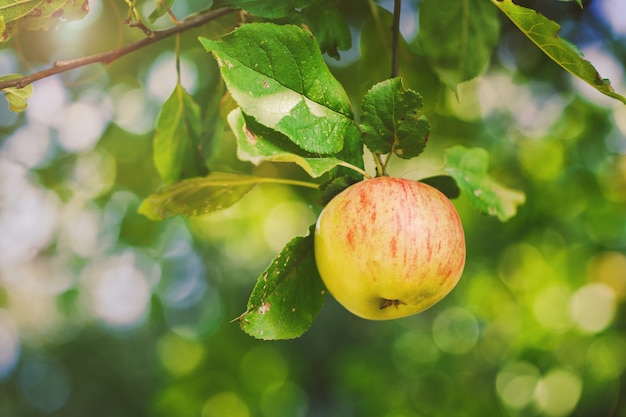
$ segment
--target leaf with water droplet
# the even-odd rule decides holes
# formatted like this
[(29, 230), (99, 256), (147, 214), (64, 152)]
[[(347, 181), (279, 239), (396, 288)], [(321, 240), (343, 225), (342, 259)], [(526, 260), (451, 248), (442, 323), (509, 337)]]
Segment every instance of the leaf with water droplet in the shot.
[(497, 216), (501, 221), (505, 221), (516, 215), (517, 207), (525, 202), (525, 193), (505, 187), (489, 176), (488, 171), (489, 156), (486, 150), (478, 148), (468, 148), (458, 145), (450, 148), (445, 152), (446, 164), (444, 170), (453, 177), (461, 190), (466, 196), (468, 200), (478, 211), (493, 216)]

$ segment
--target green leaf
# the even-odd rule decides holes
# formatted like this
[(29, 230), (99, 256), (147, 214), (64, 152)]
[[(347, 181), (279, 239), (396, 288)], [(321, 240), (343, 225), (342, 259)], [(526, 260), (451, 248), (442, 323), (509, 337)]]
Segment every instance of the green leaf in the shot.
[(296, 26), (286, 25), (282, 26), (268, 23), (245, 24), (216, 42), (203, 38), (199, 39), (204, 47), (213, 54), (217, 61), (223, 78), (232, 96), (245, 113), (251, 115), (260, 123), (283, 134), (301, 148), (309, 152), (332, 155), (342, 149), (344, 137), (353, 124), (349, 99), (341, 84), (333, 77), (323, 59), (317, 44), (308, 32)]
[(0, 3), (0, 16), (2, 21), (0, 24), (0, 41), (6, 41), (18, 33), (24, 31), (46, 31), (56, 29), (59, 23), (82, 19), (86, 15), (89, 10), (89, 5), (88, 0), (2, 0)]
[(458, 84), (471, 79), (481, 74), (487, 67), (493, 50), (499, 38), (499, 31), (500, 27), (497, 13), (483, 0), (423, 0), (419, 6), (419, 29), (417, 42), (443, 82), (455, 91)]
[(384, 154), (392, 152), (401, 158), (409, 159), (420, 154), (425, 147), (430, 129), (430, 125), (427, 118), (419, 113), (422, 106), (422, 97), (414, 91), (405, 89), (400, 78), (394, 78), (379, 83), (372, 87), (363, 99), (362, 106), (363, 113), (361, 127), (365, 144), (374, 153)]
[(188, 94), (179, 82), (170, 96), (163, 105), (157, 119), (154, 141), (154, 158), (157, 169), (164, 181), (168, 184), (186, 178), (197, 176), (206, 175), (207, 171), (199, 149), (202, 133), (202, 124), (200, 107), (195, 102), (192, 96)]
[(255, 16), (272, 19), (285, 17), (293, 10), (304, 8), (316, 0), (274, 0), (270, 1), (264, 0), (216, 0), (212, 3), (214, 9), (225, 7), (239, 8), (245, 10), (246, 12)]
[(539, 14), (535, 10), (515, 5), (511, 0), (491, 0), (523, 33), (549, 57), (568, 72), (586, 82), (603, 94), (616, 99), (626, 104), (626, 97), (615, 92), (608, 79), (603, 79), (590, 62), (585, 60), (580, 50), (574, 45), (558, 35), (561, 28), (559, 24)]
[(510, 189), (500, 184), (490, 177), (488, 173), (489, 156), (486, 150), (478, 148), (466, 148), (458, 145), (450, 148), (445, 152), (446, 165), (444, 170), (452, 176), (471, 204), (480, 212), (493, 216), (497, 216), (501, 221), (505, 221), (515, 216), (518, 206), (525, 202), (525, 194), (519, 191)]
[(350, 30), (334, 2), (330, 1), (319, 1), (305, 8), (300, 12), (294, 12), (289, 16), (295, 23), (304, 24), (312, 31), (320, 47), (321, 51), (336, 59), (340, 58), (338, 50), (346, 50), (350, 49), (352, 42)]
[(149, 15), (148, 20), (153, 23), (161, 17), (167, 13), (168, 7), (170, 10), (173, 5), (175, 0), (155, 0), (156, 6), (155, 10)]
[(247, 305), (247, 311), (238, 318), (242, 330), (255, 338), (267, 340), (277, 340), (297, 338), (307, 331), (314, 319), (318, 314), (323, 304), (326, 292), (325, 287), (317, 271), (314, 255), (314, 224), (306, 237), (296, 237), (288, 243), (259, 278), (253, 290)]
[[(9, 109), (13, 112), (22, 112), (27, 108), (27, 104), (26, 100), (33, 94), (33, 88), (30, 84), (22, 88), (12, 87), (1, 90), (4, 93), (9, 105)], [(19, 74), (7, 74), (9, 75), (0, 76), (0, 81), (6, 81), (23, 77)]]
[[(264, 161), (295, 163), (305, 170), (312, 177), (317, 178), (343, 162), (339, 159), (331, 157), (320, 157), (298, 155), (297, 150), (291, 151), (284, 149), (289, 144), (294, 147), (283, 135), (256, 123), (250, 118), (246, 118), (239, 107), (228, 114), (228, 123), (236, 138), (237, 144), (237, 155), (240, 160), (252, 162), (255, 166)], [(254, 127), (249, 128), (252, 123)]]
[(268, 178), (256, 177), (247, 175), (215, 172), (205, 177), (193, 178), (176, 183), (161, 191), (151, 195), (143, 201), (138, 210), (142, 214), (153, 220), (160, 220), (178, 215), (193, 216), (201, 216), (227, 208), (237, 202), (258, 183), (268, 182)]
[(437, 175), (430, 177), (425, 178), (418, 180), (421, 182), (432, 186), (440, 191), (450, 199), (455, 199), (459, 197), (461, 191), (459, 187), (453, 177), (445, 175)]

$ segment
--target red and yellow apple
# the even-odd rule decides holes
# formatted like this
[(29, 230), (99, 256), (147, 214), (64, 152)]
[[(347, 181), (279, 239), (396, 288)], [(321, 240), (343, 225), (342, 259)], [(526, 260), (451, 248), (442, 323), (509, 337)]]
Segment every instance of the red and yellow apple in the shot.
[(417, 181), (387, 177), (377, 177), (354, 184), (333, 198), (321, 212), (316, 225), (314, 246), (316, 263), (321, 277), (328, 290), (340, 304), (355, 315), (368, 319), (381, 320), (404, 317), (423, 311), (438, 302), (454, 288), (461, 276), (465, 264), (466, 252), (463, 228), (457, 211), (448, 198), (435, 188)]

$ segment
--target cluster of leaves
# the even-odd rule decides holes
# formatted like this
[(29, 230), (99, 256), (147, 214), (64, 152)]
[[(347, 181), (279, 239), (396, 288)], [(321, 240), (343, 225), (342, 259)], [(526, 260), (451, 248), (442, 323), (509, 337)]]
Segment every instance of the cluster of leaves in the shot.
[[(322, 53), (337, 58), (340, 51), (350, 48), (350, 31), (334, 2), (313, 0), (265, 2), (252, 2), (244, 0), (215, 0), (212, 8), (228, 7), (243, 8), (256, 22), (244, 24), (219, 40), (200, 38), (200, 43), (216, 60), (233, 107), (225, 119), (236, 140), (238, 158), (252, 163), (277, 162), (297, 164), (312, 178), (311, 182), (210, 171), (205, 162), (210, 143), (221, 132), (220, 109), (215, 106), (204, 111), (179, 82), (163, 106), (157, 120), (154, 148), (155, 165), (167, 187), (147, 198), (140, 207), (140, 213), (157, 221), (176, 215), (195, 216), (204, 215), (233, 205), (256, 185), (269, 182), (309, 186), (320, 189), (320, 202), (325, 202), (349, 185), (369, 176), (363, 169), (364, 146), (374, 156), (378, 175), (383, 175), (390, 156), (406, 159), (420, 156), (429, 139), (430, 125), (422, 110), (425, 104), (432, 108), (434, 103), (424, 103), (421, 94), (405, 87), (401, 77), (393, 77), (374, 84), (359, 103), (351, 103), (345, 90), (326, 65)], [(510, 0), (485, 2), (480, 0), (458, 1), (423, 0), (420, 4), (419, 52), (440, 83), (454, 90), (459, 83), (476, 77), (484, 71), (499, 35), (499, 9), (551, 58), (568, 71), (586, 81), (604, 94), (625, 102), (581, 55), (577, 48), (558, 36), (559, 25), (531, 10), (516, 5)], [(298, 337), (307, 330), (323, 304), (324, 287), (317, 273), (313, 252), (313, 233), (290, 241), (260, 276), (249, 300), (246, 311), (239, 318), (242, 329), (252, 336), (265, 339), (282, 339)], [(477, 210), (505, 221), (515, 215), (517, 207), (524, 202), (525, 194), (502, 186), (488, 174), (488, 154), (483, 150), (454, 146), (445, 152), (446, 163), (439, 175), (421, 180), (441, 189), (448, 197), (454, 198), (462, 192)], [(16, 89), (5, 89), (13, 110), (22, 110), (29, 92)], [(163, 2), (157, 2), (154, 19), (168, 11)], [(447, 27), (459, 27), (460, 31), (448, 32)]]
[[(428, 119), (422, 113), (422, 97), (416, 92), (405, 88), (401, 79), (396, 77), (378, 83), (371, 88), (360, 103), (361, 117), (357, 123), (347, 94), (325, 64), (318, 44), (309, 31), (298, 26), (269, 23), (248, 23), (217, 41), (201, 38), (200, 43), (215, 57), (229, 93), (238, 106), (228, 114), (227, 121), (236, 139), (238, 159), (258, 164), (265, 161), (296, 163), (313, 178), (319, 178), (322, 201), (327, 201), (347, 186), (368, 176), (363, 170), (363, 144), (374, 156), (392, 155), (406, 159), (420, 155), (426, 145), (430, 130)], [(155, 142), (156, 162), (163, 179), (173, 185), (145, 199), (139, 211), (152, 219), (162, 219), (174, 215), (202, 215), (233, 205), (256, 184), (267, 182), (293, 183), (288, 179), (266, 178), (240, 174), (216, 172), (175, 182), (182, 166), (189, 167), (193, 161), (194, 141), (201, 124), (197, 107), (179, 84), (165, 106), (158, 121)], [(321, 307), (324, 297), (324, 288), (317, 273), (313, 251), (313, 234), (290, 241), (261, 275), (251, 295), (246, 311), (239, 319), (243, 330), (257, 338), (280, 339), (298, 337), (308, 328)], [(451, 198), (459, 195), (459, 190), (473, 196), (476, 208), (505, 220), (514, 215), (516, 207), (524, 201), (524, 195), (497, 184), (487, 173), (488, 157), (485, 151), (457, 146), (448, 151), (445, 173), (423, 180), (440, 188)]]

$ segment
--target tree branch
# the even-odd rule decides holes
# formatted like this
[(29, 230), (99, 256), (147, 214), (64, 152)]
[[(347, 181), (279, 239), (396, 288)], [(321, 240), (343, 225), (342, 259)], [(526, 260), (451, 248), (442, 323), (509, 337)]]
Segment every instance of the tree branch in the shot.
[(113, 50), (75, 59), (55, 62), (51, 67), (35, 73), (22, 77), (0, 82), (0, 90), (12, 87), (22, 88), (38, 80), (75, 69), (81, 67), (96, 63), (108, 64), (123, 56), (160, 41), (171, 36), (205, 24), (235, 11), (234, 9), (224, 8), (204, 14), (197, 15), (183, 21), (179, 24), (171, 28), (159, 31), (152, 32), (152, 35), (134, 43)]

